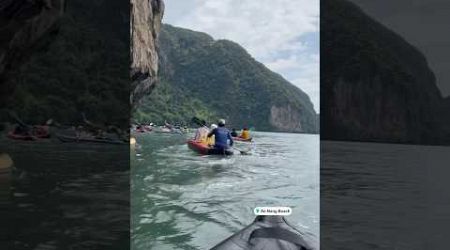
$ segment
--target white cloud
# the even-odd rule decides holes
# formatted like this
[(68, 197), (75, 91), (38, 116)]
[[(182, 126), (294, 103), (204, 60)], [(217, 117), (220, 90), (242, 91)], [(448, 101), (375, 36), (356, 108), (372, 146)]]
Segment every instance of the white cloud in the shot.
[(319, 0), (166, 0), (166, 16), (164, 21), (173, 25), (207, 33), (217, 39), (226, 39), (234, 41), (243, 46), (251, 55), (271, 69), (282, 75), (309, 95), (317, 111), (320, 85), (319, 81), (318, 44), (309, 44), (306, 37), (312, 34), (318, 38), (319, 34)]

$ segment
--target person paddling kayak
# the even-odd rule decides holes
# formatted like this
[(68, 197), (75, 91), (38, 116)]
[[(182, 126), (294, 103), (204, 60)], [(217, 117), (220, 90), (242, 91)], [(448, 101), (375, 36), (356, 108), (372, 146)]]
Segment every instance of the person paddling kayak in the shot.
[[(218, 123), (218, 127), (209, 132), (207, 136), (208, 138), (213, 136), (214, 134), (215, 138), (214, 149), (216, 149), (222, 151), (228, 150), (230, 146), (233, 146), (233, 140), (229, 130), (225, 127), (225, 121), (224, 119), (220, 119)], [(228, 139), (229, 141), (229, 146), (228, 143)]]
[(240, 136), (239, 137), (243, 139), (247, 140), (251, 138), (250, 135), (249, 129), (248, 128), (244, 128), (242, 131)]
[(232, 137), (238, 137), (238, 134), (235, 128), (233, 128), (231, 134)]

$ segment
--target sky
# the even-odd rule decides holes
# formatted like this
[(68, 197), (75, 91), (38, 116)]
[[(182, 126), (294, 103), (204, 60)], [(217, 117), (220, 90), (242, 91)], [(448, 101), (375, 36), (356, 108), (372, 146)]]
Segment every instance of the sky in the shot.
[(163, 22), (176, 26), (207, 33), (216, 39), (227, 39), (236, 42), (245, 48), (250, 55), (273, 71), (280, 74), (287, 80), (308, 94), (316, 111), (320, 111), (320, 96), (319, 15), (320, 9), (319, 0), (165, 0), (165, 12)]
[(450, 1), (446, 0), (354, 0), (350, 0), (362, 8), (367, 14), (386, 26), (403, 37), (407, 41), (416, 47), (424, 54), (427, 59), (429, 66), (436, 76), (437, 85), (440, 90), (443, 97), (450, 96), (450, 17), (449, 13), (450, 9)]

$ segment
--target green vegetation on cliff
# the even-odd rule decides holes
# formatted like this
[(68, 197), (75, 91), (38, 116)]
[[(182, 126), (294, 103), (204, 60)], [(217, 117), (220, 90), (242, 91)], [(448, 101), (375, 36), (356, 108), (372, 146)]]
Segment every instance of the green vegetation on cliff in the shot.
[(144, 99), (142, 105), (136, 113), (135, 118), (142, 120), (153, 119), (150, 121), (159, 123), (165, 120), (173, 122), (188, 122), (193, 115), (200, 116), (212, 122), (221, 116), (229, 121), (230, 126), (239, 127), (247, 126), (254, 127), (258, 130), (314, 133), (318, 131), (317, 117), (309, 98), (306, 94), (279, 75), (271, 71), (262, 64), (253, 59), (242, 47), (235, 43), (227, 40), (214, 40), (207, 34), (174, 27), (169, 25), (164, 25), (160, 37), (160, 72), (161, 82), (150, 96)]
[(163, 81), (153, 90), (152, 94), (151, 101), (144, 101), (134, 115), (134, 119), (140, 122), (156, 122), (161, 124), (165, 121), (188, 123), (194, 116), (210, 121), (216, 120), (218, 116), (211, 111), (207, 109), (207, 105), (198, 99), (188, 96), (181, 90), (175, 88), (168, 83)]
[(15, 91), (8, 108), (16, 113), (25, 121), (29, 123), (41, 123), (51, 118), (61, 123), (76, 123), (81, 121), (81, 112), (85, 112), (88, 118), (93, 121), (99, 123), (107, 122), (127, 127), (129, 122), (129, 30), (128, 5), (122, 1), (91, 1), (76, 0), (67, 2), (66, 12), (60, 21), (58, 31), (53, 34), (48, 34), (41, 43), (47, 46), (38, 45), (30, 55), (30, 59), (19, 68), (14, 69), (9, 77), (8, 84), (15, 86)]

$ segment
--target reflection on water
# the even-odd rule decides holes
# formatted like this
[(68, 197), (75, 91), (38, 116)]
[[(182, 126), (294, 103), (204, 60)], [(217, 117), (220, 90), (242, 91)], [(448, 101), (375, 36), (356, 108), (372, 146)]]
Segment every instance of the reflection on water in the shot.
[(285, 134), (277, 133), (256, 133), (254, 144), (240, 143), (235, 146), (241, 149), (252, 148), (251, 155), (235, 155), (231, 157), (211, 156), (200, 156), (187, 148), (185, 137), (178, 135), (149, 134), (138, 136), (137, 141), (140, 146), (131, 154), (132, 178), (132, 249), (208, 249), (252, 222), (254, 218), (253, 208), (257, 206), (292, 206), (293, 214), (286, 219), (300, 230), (319, 235), (319, 137), (315, 135)]
[(7, 237), (7, 246), (11, 249), (127, 249), (129, 245), (129, 146), (61, 143), (57, 141), (49, 140), (34, 142), (23, 142), (0, 139), (1, 148), (9, 153), (14, 161), (10, 198), (11, 202), (2, 215), (2, 225), (8, 225)]
[(326, 249), (448, 249), (450, 217), (450, 183), (448, 179), (450, 175), (450, 147), (441, 147), (406, 145), (321, 141), (321, 220), (322, 226), (321, 237), (321, 245)]

